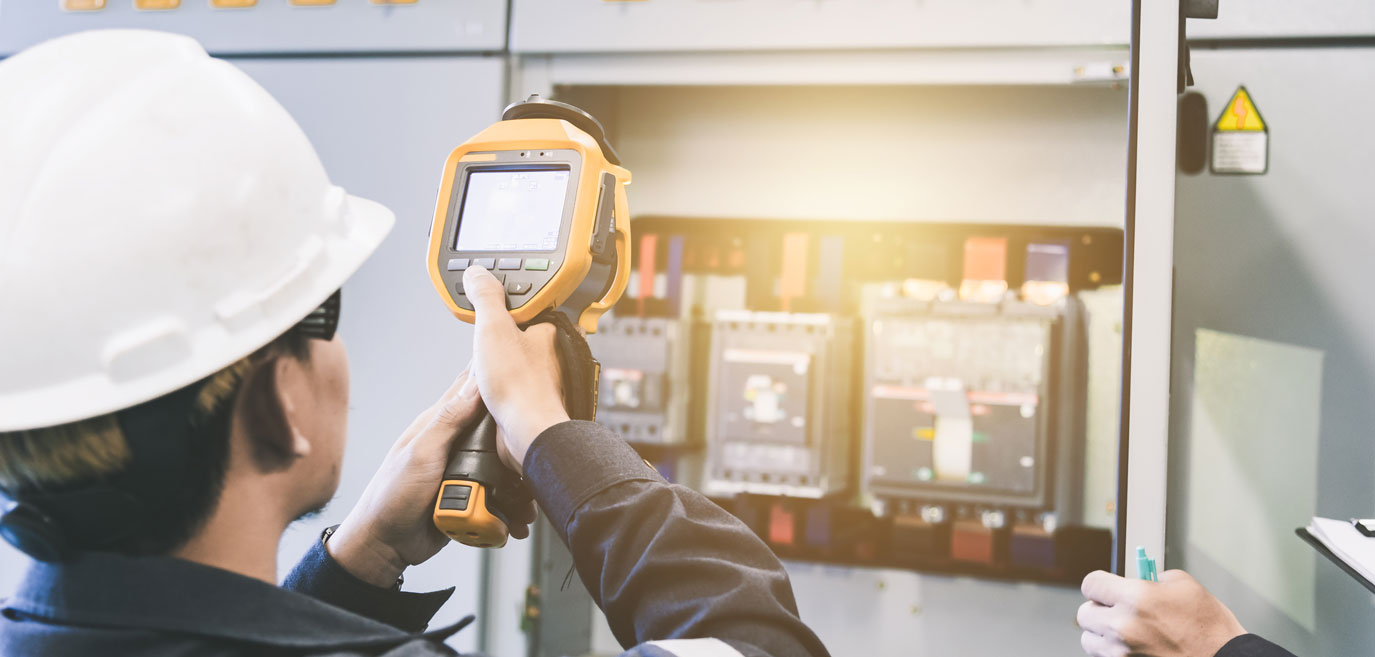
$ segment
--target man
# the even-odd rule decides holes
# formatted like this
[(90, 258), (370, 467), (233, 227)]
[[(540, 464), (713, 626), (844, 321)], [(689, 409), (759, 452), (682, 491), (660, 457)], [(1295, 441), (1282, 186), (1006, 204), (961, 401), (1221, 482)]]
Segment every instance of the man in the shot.
[(1231, 611), (1184, 571), (1170, 570), (1161, 574), (1159, 582), (1132, 580), (1101, 571), (1090, 573), (1082, 582), (1082, 592), (1088, 600), (1078, 610), (1077, 621), (1082, 629), (1081, 646), (1091, 657), (1125, 657), (1129, 655), (1147, 657), (1294, 657), (1290, 652), (1245, 631)]
[(464, 624), (427, 631), (428, 620), (452, 592), (402, 593), (402, 570), (428, 559), (449, 543), (429, 519), (451, 441), (484, 402), (501, 427), (504, 462), (523, 472), (629, 656), (826, 656), (826, 650), (798, 618), (790, 586), (778, 560), (744, 525), (693, 491), (667, 484), (618, 438), (595, 424), (570, 421), (562, 403), (551, 327), (517, 329), (495, 277), (476, 267), (464, 276), (477, 316), (473, 363), (397, 440), (355, 508), (305, 555), (281, 588), (275, 587), (277, 545), (286, 526), (329, 501), (338, 483), (348, 404), (348, 369), (344, 345), (335, 335), (342, 284), (380, 244), (394, 220), (386, 209), (333, 187), (300, 129), (270, 96), (235, 67), (210, 57), (191, 39), (153, 32), (107, 31), (56, 39), (0, 63), (0, 418), (0, 490), (8, 500), (0, 535), (37, 559), (14, 597), (0, 604), (0, 655), (451, 655), (442, 642)]

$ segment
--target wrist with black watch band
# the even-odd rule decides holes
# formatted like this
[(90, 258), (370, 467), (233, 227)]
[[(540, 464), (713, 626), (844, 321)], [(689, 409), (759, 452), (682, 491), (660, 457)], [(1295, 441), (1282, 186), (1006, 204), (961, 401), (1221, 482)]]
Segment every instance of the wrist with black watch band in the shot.
[[(340, 525), (336, 524), (325, 528), (322, 532), (320, 538), (322, 545), (327, 544), (329, 540), (337, 530)], [(404, 581), (404, 575), (398, 575), (395, 584), (389, 589), (395, 591), (401, 591)]]

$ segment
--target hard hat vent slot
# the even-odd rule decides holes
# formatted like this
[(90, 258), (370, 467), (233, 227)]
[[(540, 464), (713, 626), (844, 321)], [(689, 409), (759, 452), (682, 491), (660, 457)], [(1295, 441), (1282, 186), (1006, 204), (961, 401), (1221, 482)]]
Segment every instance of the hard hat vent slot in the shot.
[(193, 356), (187, 328), (180, 320), (168, 317), (159, 319), (111, 338), (107, 343), (103, 356), (108, 376), (116, 382), (134, 380), (169, 368)]

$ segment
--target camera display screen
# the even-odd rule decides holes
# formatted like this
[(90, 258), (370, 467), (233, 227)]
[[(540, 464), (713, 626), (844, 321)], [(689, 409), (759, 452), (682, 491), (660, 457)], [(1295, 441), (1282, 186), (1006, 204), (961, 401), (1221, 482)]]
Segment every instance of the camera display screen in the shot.
[(557, 248), (570, 174), (567, 168), (524, 169), (477, 169), (469, 173), (462, 203), (455, 251), (551, 251)]

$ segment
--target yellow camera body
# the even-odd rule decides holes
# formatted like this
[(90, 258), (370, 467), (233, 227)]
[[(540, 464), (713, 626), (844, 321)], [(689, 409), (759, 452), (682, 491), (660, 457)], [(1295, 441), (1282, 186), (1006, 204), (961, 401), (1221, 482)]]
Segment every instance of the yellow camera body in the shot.
[[(525, 324), (543, 311), (573, 305), (580, 313), (571, 319), (587, 333), (595, 332), (598, 319), (623, 293), (630, 274), (630, 240), (626, 186), (631, 182), (631, 172), (620, 166), (613, 151), (609, 158), (596, 138), (566, 118), (508, 118), (490, 126), (451, 152), (445, 167), (429, 241), (428, 263), (433, 284), (455, 316), (472, 324), (474, 312), (462, 289), (462, 273), (469, 266), (481, 264), (505, 282), (511, 315), (518, 324)], [(474, 194), (490, 192), (482, 176), (511, 176), (499, 184), (514, 182), (549, 186), (564, 182), (558, 177), (543, 174), (567, 173), (567, 184), (556, 243), (546, 231), (524, 236), (530, 241), (466, 240), (465, 222), (477, 222)], [(548, 217), (528, 220), (532, 226), (544, 227)], [(570, 106), (537, 100), (540, 105)]]

